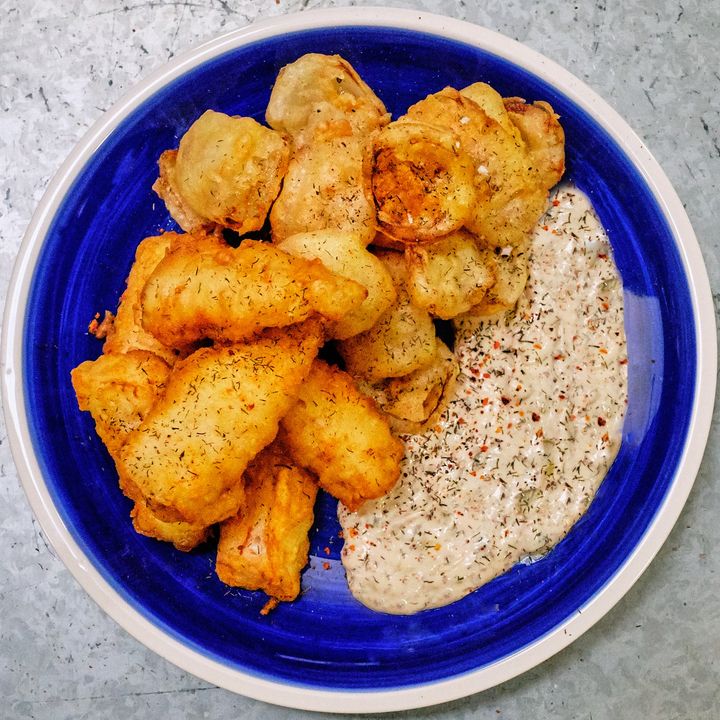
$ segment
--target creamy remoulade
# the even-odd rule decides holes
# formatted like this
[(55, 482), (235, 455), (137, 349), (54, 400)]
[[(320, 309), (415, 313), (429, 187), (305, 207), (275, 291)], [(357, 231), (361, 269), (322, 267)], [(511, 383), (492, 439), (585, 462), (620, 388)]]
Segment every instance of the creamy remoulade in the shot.
[(530, 275), (525, 292), (514, 311), (494, 320), (464, 319), (457, 323), (455, 351), (462, 369), (455, 395), (436, 430), (405, 438), (407, 448), (401, 479), (391, 493), (351, 514), (341, 506), (339, 516), (344, 535), (343, 562), (352, 594), (374, 610), (404, 615), (454, 602), (520, 561), (540, 556), (562, 539), (587, 508), (619, 449), (627, 398), (627, 355), (624, 329), (622, 287), (607, 237), (586, 197), (571, 186), (560, 187), (551, 198), (551, 208), (535, 230), (531, 246)]

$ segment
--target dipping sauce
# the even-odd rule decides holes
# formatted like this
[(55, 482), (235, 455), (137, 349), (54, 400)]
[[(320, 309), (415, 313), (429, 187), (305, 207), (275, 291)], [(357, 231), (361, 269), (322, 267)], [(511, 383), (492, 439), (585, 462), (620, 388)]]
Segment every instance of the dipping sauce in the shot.
[(407, 448), (401, 479), (389, 494), (351, 514), (340, 505), (339, 514), (345, 540), (342, 557), (351, 591), (360, 602), (378, 611), (405, 615), (456, 601), (520, 561), (536, 560), (562, 539), (587, 508), (619, 449), (627, 400), (627, 355), (623, 319), (623, 290), (607, 237), (585, 195), (567, 184), (553, 194), (550, 209), (535, 230), (531, 246), (529, 281), (516, 309), (495, 320), (464, 319), (457, 323), (455, 351), (461, 370), (455, 395), (436, 430), (405, 438)]

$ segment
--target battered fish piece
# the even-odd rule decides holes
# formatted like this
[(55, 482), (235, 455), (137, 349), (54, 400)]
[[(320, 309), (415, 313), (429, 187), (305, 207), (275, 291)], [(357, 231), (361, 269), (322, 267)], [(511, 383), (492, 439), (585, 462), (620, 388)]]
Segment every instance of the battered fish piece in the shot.
[(152, 408), (138, 428), (131, 432), (120, 452), (118, 464), (121, 487), (131, 497), (139, 491), (156, 517), (166, 522), (184, 521), (208, 526), (236, 514), (244, 499), (243, 473), (252, 459), (275, 438), (279, 420), (293, 404), (300, 385), (305, 380), (323, 339), (320, 321), (314, 320), (282, 331), (271, 330), (251, 342), (220, 347), (202, 348), (175, 365), (164, 394)]
[(266, 120), (270, 126), (291, 136), (296, 145), (308, 144), (313, 141), (316, 133), (335, 123), (348, 126), (348, 134), (366, 135), (390, 121), (384, 105), (348, 62), (340, 56), (308, 53), (281, 69), (276, 79), (266, 111)]
[(387, 422), (372, 400), (362, 393), (348, 374), (317, 359), (313, 364), (311, 372), (299, 392), (297, 401), (282, 419), (280, 437), (296, 462), (318, 475), (320, 486), (351, 510), (356, 510), (367, 500), (382, 496), (394, 485), (400, 475), (400, 462), (404, 455), (404, 444), (392, 435)]
[(241, 234), (261, 229), (271, 205), (277, 196), (289, 161), (289, 141), (282, 134), (261, 125), (251, 118), (234, 116), (208, 110), (193, 123), (181, 139), (177, 151), (172, 150), (164, 152), (159, 161), (160, 175), (153, 188), (164, 201), (170, 213), (182, 228), (188, 232), (204, 227), (220, 226), (229, 227)]
[(183, 348), (196, 341), (206, 338), (228, 342), (237, 342), (248, 338), (264, 328), (285, 326), (304, 321), (316, 313), (329, 320), (336, 321), (363, 302), (368, 292), (360, 284), (331, 272), (319, 261), (295, 257), (267, 243), (245, 239), (236, 250), (215, 237), (200, 238), (193, 244), (181, 244), (170, 251), (153, 271), (142, 293), (143, 327), (164, 344), (176, 348)]
[(137, 248), (134, 261), (127, 279), (126, 288), (121, 297), (114, 320), (109, 326), (103, 348), (104, 354), (121, 354), (136, 350), (142, 350), (155, 354), (171, 365), (175, 362), (177, 356), (173, 350), (163, 344), (142, 327), (141, 293), (150, 275), (163, 258), (173, 242), (177, 242), (180, 236), (172, 231), (161, 235), (148, 237), (141, 241)]
[(80, 410), (90, 412), (95, 423), (96, 430), (111, 456), (115, 458), (129, 434), (139, 426), (165, 388), (170, 371), (168, 364), (155, 355), (145, 351), (134, 350), (124, 354), (104, 354), (92, 361), (85, 361), (71, 371), (71, 381), (76, 394)]
[(263, 450), (249, 465), (245, 474), (246, 499), (237, 515), (226, 520), (221, 524), (216, 564), (216, 572), (221, 581), (228, 585), (263, 591), (271, 597), (283, 601), (293, 601), (300, 593), (300, 574), (308, 560), (309, 544), (308, 533), (314, 521), (313, 508), (318, 489), (314, 477), (291, 461), (285, 450), (277, 440)]
[[(80, 409), (89, 411), (93, 417), (97, 431), (113, 460), (117, 461), (120, 451), (131, 431), (137, 428), (164, 391), (171, 368), (163, 360), (148, 352), (135, 350), (124, 354), (104, 354), (94, 361), (85, 361), (71, 372), (71, 378), (77, 397)], [(159, 540), (172, 542), (178, 550), (189, 551), (205, 540), (210, 532), (206, 526), (181, 522), (164, 522), (153, 514), (139, 491), (132, 492), (136, 503), (130, 512), (136, 532)]]

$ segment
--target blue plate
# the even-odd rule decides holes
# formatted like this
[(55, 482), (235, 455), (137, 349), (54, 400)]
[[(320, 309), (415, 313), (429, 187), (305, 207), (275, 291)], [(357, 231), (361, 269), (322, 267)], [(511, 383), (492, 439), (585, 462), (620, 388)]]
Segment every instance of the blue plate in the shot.
[[(696, 414), (700, 378), (697, 282), (689, 280), (687, 253), (674, 234), (658, 192), (615, 134), (570, 94), (527, 67), (482, 47), (438, 34), (430, 23), (415, 28), (408, 12), (404, 27), (353, 24), (270, 34), (256, 40), (247, 32), (236, 45), (180, 73), (140, 100), (109, 129), (107, 138), (67, 182), (67, 189), (36, 244), (37, 260), (25, 273), (29, 285), (24, 313), (16, 321), (22, 342), (22, 389), (31, 448), (40, 470), (42, 483), (64, 528), (108, 590), (167, 638), (243, 678), (310, 692), (363, 692), (369, 697), (470, 677), (550, 638), (602, 593), (642, 544), (676, 482)], [(120, 492), (113, 464), (95, 433), (91, 416), (78, 410), (69, 370), (100, 353), (101, 344), (86, 332), (93, 313), (115, 308), (139, 240), (175, 225), (151, 189), (161, 151), (175, 147), (189, 125), (207, 108), (262, 119), (276, 74), (283, 65), (310, 51), (341, 54), (357, 69), (395, 117), (419, 99), (450, 84), (458, 88), (476, 81), (487, 81), (502, 94), (549, 101), (561, 117), (567, 140), (567, 178), (588, 193), (609, 235), (624, 285), (629, 356), (629, 404), (621, 451), (587, 513), (560, 544), (538, 563), (518, 566), (455, 604), (409, 616), (384, 615), (364, 608), (348, 593), (339, 558), (341, 544), (333, 500), (321, 495), (311, 536), (311, 563), (304, 575), (302, 597), (265, 617), (258, 615), (266, 596), (223, 586), (213, 572), (215, 549), (209, 544), (187, 555), (135, 533), (128, 517), (131, 505)], [(327, 704), (284, 700), (251, 687), (247, 694), (300, 707), (333, 708)], [(429, 698), (433, 702), (487, 687), (487, 679)], [(668, 531), (695, 476), (685, 472), (679, 507), (672, 508)], [(410, 707), (427, 701), (411, 700), (375, 708)], [(206, 672), (198, 673), (228, 687), (233, 684)], [(664, 538), (642, 559), (645, 566)]]

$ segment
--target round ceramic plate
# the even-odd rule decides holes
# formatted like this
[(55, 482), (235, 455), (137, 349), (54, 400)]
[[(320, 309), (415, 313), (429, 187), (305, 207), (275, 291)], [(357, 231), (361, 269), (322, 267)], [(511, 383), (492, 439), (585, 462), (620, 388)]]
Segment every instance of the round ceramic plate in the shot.
[[(176, 59), (135, 88), (90, 130), (52, 181), (23, 241), (7, 302), (3, 343), (5, 407), (15, 460), (34, 511), (56, 551), (85, 589), (115, 620), (146, 645), (183, 668), (215, 684), (252, 697), (297, 708), (352, 712), (414, 708), (468, 695), (515, 676), (554, 654), (598, 620), (631, 586), (667, 537), (691, 488), (706, 442), (714, 396), (715, 332), (709, 285), (698, 246), (679, 200), (658, 165), (620, 117), (572, 75), (536, 53), (500, 35), (466, 23), (416, 12), (354, 8), (285, 16), (226, 35)], [(120, 494), (113, 464), (94, 432), (91, 416), (79, 412), (70, 383), (70, 369), (100, 352), (100, 343), (86, 333), (93, 312), (115, 308), (139, 239), (174, 225), (152, 190), (157, 159), (206, 108), (262, 119), (276, 72), (284, 65), (309, 52), (339, 53), (349, 60), (395, 115), (432, 91), (486, 80), (503, 94), (549, 101), (562, 118), (567, 137), (567, 177), (589, 194), (610, 237), (624, 284), (629, 352), (629, 404), (621, 451), (588, 512), (565, 539), (540, 562), (518, 566), (459, 602), (412, 616), (391, 616), (367, 610), (349, 595), (343, 576), (334, 503), (324, 495), (319, 501), (301, 599), (262, 617), (263, 594), (225, 588), (214, 575), (212, 547), (185, 554), (134, 533), (128, 518), (130, 503)]]

